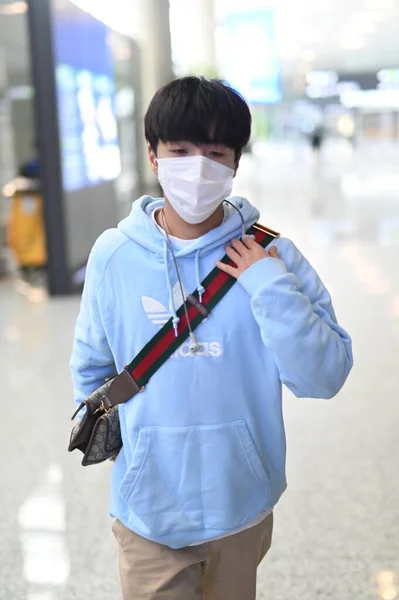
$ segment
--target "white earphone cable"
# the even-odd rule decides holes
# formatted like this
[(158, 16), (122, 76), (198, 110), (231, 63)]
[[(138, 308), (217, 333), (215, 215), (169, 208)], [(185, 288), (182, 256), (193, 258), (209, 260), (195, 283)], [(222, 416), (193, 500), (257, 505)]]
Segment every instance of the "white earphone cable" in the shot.
[(183, 286), (177, 262), (171, 241), (169, 235), (164, 209), (162, 208), (161, 214), (162, 216), (162, 221), (169, 249), (171, 253), (173, 260), (177, 276), (182, 298), (183, 302), (184, 309), (189, 331), (190, 343), (190, 353), (195, 354), (199, 349), (199, 345), (193, 332), (189, 318), (185, 295)]

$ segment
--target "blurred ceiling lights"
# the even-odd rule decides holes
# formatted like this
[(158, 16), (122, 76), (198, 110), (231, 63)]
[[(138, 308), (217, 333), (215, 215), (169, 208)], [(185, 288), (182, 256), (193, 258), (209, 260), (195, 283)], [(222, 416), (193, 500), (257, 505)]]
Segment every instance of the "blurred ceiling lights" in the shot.
[(304, 50), (301, 55), (302, 60), (308, 63), (313, 63), (316, 57), (315, 52), (311, 50)]
[(71, 0), (72, 3), (104, 23), (109, 27), (120, 33), (130, 36), (135, 37), (140, 37), (140, 25), (141, 21), (139, 20), (140, 6), (144, 0), (137, 1), (127, 0)]
[(396, 1), (394, 0), (366, 0), (365, 5), (365, 9), (375, 10), (373, 9), (380, 10), (392, 9), (396, 8)]
[(27, 2), (23, 1), (17, 1), (1, 6), (0, 7), (0, 15), (14, 16), (23, 14), (28, 11), (28, 6)]
[[(236, 11), (248, 11), (269, 8), (275, 9), (275, 24), (277, 52), (282, 64), (282, 71), (290, 77), (295, 71), (297, 62), (313, 64), (318, 68), (326, 68), (364, 71), (371, 68), (379, 69), (390, 63), (396, 63), (399, 45), (393, 40), (396, 22), (399, 26), (399, 0), (214, 0), (216, 21), (221, 23), (226, 14)], [(140, 39), (142, 35), (141, 21), (138, 17), (138, 6), (144, 4), (146, 0), (70, 0), (74, 3), (106, 23), (114, 29)], [(27, 2), (14, 2), (4, 7), (8, 11), (27, 11)], [(185, 18), (182, 10), (180, 32), (184, 29)], [(171, 0), (172, 9), (175, 0)]]
[(340, 40), (340, 46), (343, 50), (352, 51), (359, 50), (363, 49), (366, 45), (366, 44), (365, 40), (361, 38), (350, 37), (344, 38), (346, 37), (342, 37)]

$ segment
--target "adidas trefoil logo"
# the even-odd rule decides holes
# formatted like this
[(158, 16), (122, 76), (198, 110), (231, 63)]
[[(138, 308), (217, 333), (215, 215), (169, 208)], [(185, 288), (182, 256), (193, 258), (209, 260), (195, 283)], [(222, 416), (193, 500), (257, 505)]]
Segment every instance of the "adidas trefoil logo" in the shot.
[[(172, 316), (173, 307), (170, 300), (168, 308), (164, 307), (163, 304), (151, 297), (144, 296), (142, 299), (142, 305), (148, 317), (154, 324), (159, 326), (160, 328), (165, 325)], [(183, 301), (179, 284), (177, 283), (173, 289), (173, 297), (176, 310), (182, 305)]]

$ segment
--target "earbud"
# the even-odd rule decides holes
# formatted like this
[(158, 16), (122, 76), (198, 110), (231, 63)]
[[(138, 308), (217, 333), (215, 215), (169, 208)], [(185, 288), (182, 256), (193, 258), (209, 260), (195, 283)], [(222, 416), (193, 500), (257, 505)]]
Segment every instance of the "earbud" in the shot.
[(200, 350), (200, 346), (197, 341), (194, 333), (192, 331), (189, 335), (190, 339), (190, 346), (189, 344), (190, 352), (191, 354), (195, 354)]

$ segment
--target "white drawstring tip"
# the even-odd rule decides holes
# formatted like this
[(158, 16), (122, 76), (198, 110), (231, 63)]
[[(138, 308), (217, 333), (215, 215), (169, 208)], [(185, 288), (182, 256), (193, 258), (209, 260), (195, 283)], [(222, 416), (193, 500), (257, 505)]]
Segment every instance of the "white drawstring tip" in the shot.
[(178, 332), (178, 327), (180, 320), (180, 318), (176, 316), (176, 317), (173, 318), (173, 326), (175, 334), (175, 337), (178, 337), (179, 333)]
[(199, 297), (199, 302), (202, 303), (203, 295), (204, 294), (206, 290), (205, 289), (201, 284), (200, 286), (198, 286), (197, 290)]
[(196, 354), (199, 350), (200, 347), (193, 332), (192, 331), (189, 335), (190, 339), (190, 346), (189, 346), (191, 355), (192, 354)]

